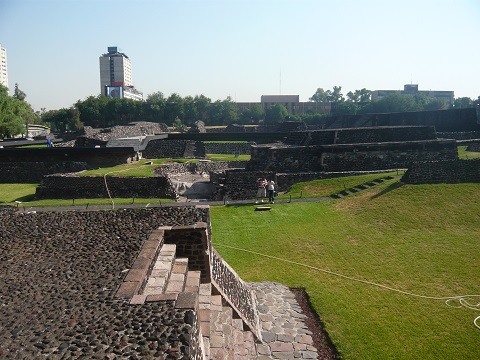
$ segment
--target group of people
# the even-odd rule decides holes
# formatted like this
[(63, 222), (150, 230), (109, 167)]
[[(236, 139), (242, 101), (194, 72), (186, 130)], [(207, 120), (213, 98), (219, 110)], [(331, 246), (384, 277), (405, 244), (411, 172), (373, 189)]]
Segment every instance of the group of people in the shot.
[(256, 184), (257, 186), (256, 203), (259, 203), (259, 201), (264, 202), (263, 198), (264, 198), (268, 197), (269, 201), (269, 203), (273, 204), (274, 203), (274, 199), (276, 195), (276, 188), (275, 183), (272, 178), (269, 181), (264, 177), (260, 178), (258, 178)]

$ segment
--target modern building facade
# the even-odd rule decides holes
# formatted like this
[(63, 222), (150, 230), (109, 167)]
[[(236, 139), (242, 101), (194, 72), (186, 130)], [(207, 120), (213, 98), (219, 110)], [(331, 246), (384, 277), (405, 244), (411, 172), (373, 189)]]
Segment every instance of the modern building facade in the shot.
[(418, 84), (406, 84), (403, 91), (401, 90), (375, 90), (371, 92), (372, 101), (377, 101), (386, 96), (393, 94), (399, 94), (414, 95), (418, 94), (433, 98), (444, 100), (448, 105), (453, 105), (454, 101), (454, 91), (442, 91), (422, 90), (418, 90)]
[(7, 55), (6, 48), (2, 47), (0, 43), (0, 84), (8, 88), (8, 76), (7, 59)]
[(131, 62), (127, 55), (120, 49), (117, 47), (108, 47), (108, 52), (99, 57), (100, 73), (101, 93), (111, 98), (117, 97), (122, 98), (128, 98), (136, 100), (143, 100), (143, 94), (134, 88), (132, 80), (132, 69)]
[(300, 102), (299, 95), (261, 95), (261, 103), (255, 102), (250, 103), (242, 102), (237, 102), (236, 104), (239, 111), (242, 111), (246, 109), (250, 109), (260, 104), (265, 111), (277, 104), (280, 104), (284, 106), (290, 115), (315, 114), (329, 114), (331, 111), (331, 103), (327, 102)]

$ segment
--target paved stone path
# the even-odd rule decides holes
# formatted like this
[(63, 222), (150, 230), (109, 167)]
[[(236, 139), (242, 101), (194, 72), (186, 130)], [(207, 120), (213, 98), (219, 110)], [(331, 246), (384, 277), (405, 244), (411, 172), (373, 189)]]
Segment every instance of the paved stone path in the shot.
[(311, 333), (308, 329), (304, 321), (306, 317), (302, 312), (300, 307), (295, 299), (294, 295), (285, 285), (269, 282), (262, 283), (248, 283), (248, 286), (255, 292), (258, 304), (257, 305), (259, 313), (261, 333), (263, 344), (257, 344), (258, 360), (275, 359), (317, 359), (317, 351), (313, 344)]

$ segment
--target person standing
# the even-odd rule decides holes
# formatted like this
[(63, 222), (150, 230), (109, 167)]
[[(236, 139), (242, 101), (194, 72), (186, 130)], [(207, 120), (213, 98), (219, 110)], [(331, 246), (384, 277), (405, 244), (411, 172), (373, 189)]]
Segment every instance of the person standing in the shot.
[(269, 201), (272, 205), (274, 203), (275, 191), (275, 182), (272, 180), (274, 179), (270, 179), (267, 184), (267, 195), (269, 199)]
[(257, 187), (256, 202), (257, 204), (259, 201), (260, 198), (262, 203), (264, 202), (263, 199), (264, 198), (266, 197), (266, 191), (267, 181), (265, 177), (261, 178), (258, 178), (256, 182)]

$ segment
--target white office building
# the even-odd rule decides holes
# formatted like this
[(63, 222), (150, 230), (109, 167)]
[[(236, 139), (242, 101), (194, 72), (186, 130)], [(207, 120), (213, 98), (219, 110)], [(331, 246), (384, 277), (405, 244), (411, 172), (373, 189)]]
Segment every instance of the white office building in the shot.
[(132, 77), (131, 62), (127, 55), (120, 49), (117, 47), (108, 47), (108, 52), (99, 57), (100, 71), (100, 79), (101, 93), (111, 98), (115, 97), (124, 98), (129, 98), (137, 100), (143, 100), (143, 94), (134, 88), (132, 81)]
[(6, 48), (2, 47), (0, 43), (0, 84), (8, 88), (8, 76), (7, 59), (7, 55)]

